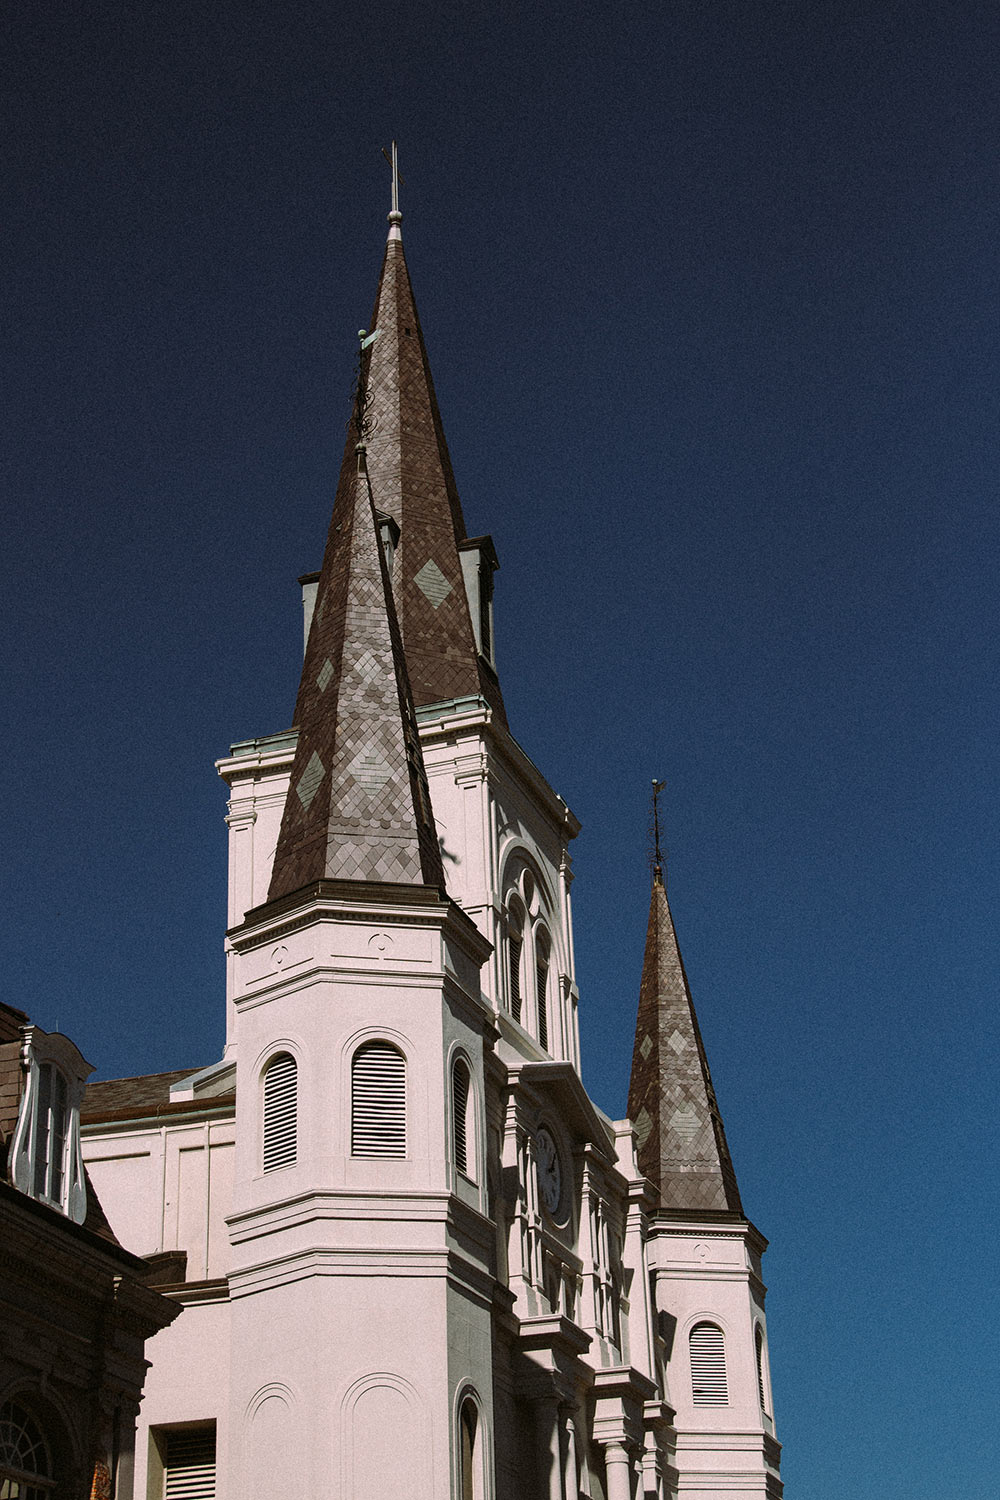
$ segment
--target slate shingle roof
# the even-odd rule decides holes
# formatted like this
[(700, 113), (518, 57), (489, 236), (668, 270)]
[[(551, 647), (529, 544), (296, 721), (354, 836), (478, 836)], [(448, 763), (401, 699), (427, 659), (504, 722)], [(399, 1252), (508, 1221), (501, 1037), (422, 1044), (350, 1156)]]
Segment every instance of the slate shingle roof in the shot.
[(639, 1169), (658, 1189), (661, 1207), (666, 1210), (743, 1212), (738, 1186), (662, 879), (657, 871), (652, 890), (628, 1099), (628, 1114), (636, 1129)]
[(139, 1118), (156, 1113), (170, 1106), (170, 1089), (173, 1084), (191, 1076), (195, 1069), (187, 1068), (160, 1073), (117, 1079), (92, 1081), (87, 1083), (80, 1121), (87, 1122), (126, 1118)]
[[(456, 697), (482, 695), (502, 724), (507, 725), (500, 686), (489, 664), (477, 654), (459, 555), (459, 544), (467, 535), (401, 239), (392, 233), (388, 239), (370, 328), (380, 330), (367, 364), (371, 423), (367, 460), (375, 504), (394, 519), (401, 530), (393, 567), (393, 589), (414, 703), (419, 707)], [(337, 493), (350, 483), (355, 464), (354, 426), (351, 422)]]
[(354, 468), (339, 488), (320, 577), (296, 708), (297, 744), (269, 889), (269, 901), (289, 894), (321, 879), (444, 887), (444, 876), (400, 634), (362, 448), (354, 454)]

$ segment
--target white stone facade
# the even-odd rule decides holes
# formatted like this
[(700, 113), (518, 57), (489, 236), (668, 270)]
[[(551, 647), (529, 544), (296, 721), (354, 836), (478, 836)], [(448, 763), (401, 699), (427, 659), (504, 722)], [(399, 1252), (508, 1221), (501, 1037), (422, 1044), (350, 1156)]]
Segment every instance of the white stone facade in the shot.
[[(404, 1487), (415, 1496), (556, 1500), (779, 1495), (765, 1343), (759, 1380), (755, 1340), (764, 1327), (759, 1236), (748, 1223), (651, 1222), (649, 1192), (635, 1171), (632, 1127), (606, 1119), (581, 1085), (567, 844), (578, 829), (570, 811), (479, 703), (421, 712), (425, 758), (450, 892), (473, 921), (443, 902), (384, 901), (378, 892), (331, 897), (308, 909), (252, 916), (265, 900), (294, 740), (288, 735), (244, 744), (218, 767), (231, 788), (227, 1046), (224, 1061), (172, 1086), (170, 1112), (88, 1129), (86, 1163), (117, 1235), (136, 1253), (187, 1252), (185, 1280), (171, 1289), (186, 1311), (154, 1340), (137, 1441), (138, 1493), (163, 1494), (165, 1435), (188, 1424), (215, 1424), (219, 1500), (272, 1494), (276, 1469), (291, 1493), (356, 1500)], [(389, 1043), (405, 1060), (405, 1154), (396, 1159), (352, 1155), (352, 1059), (367, 1040)], [(263, 1070), (277, 1054), (296, 1059), (295, 1164), (262, 1170)], [(692, 1397), (690, 1330), (709, 1322), (724, 1336), (726, 1405), (697, 1406)], [(463, 1116), (466, 1171), (455, 1165), (455, 1059), (467, 1065), (470, 1097)], [(522, 946), (520, 1023), (512, 1015), (509, 932), (515, 919)], [(538, 1037), (536, 956), (547, 954), (547, 1046)], [(549, 1178), (538, 1178), (541, 1140)]]

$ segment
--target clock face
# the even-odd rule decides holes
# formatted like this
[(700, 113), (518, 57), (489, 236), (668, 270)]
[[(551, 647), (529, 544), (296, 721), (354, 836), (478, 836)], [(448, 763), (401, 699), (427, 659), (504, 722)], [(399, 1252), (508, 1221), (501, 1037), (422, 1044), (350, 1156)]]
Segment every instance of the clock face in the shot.
[(560, 1159), (554, 1139), (547, 1128), (541, 1127), (536, 1134), (536, 1150), (539, 1185), (543, 1204), (550, 1214), (555, 1215), (560, 1203), (562, 1184), (562, 1173)]

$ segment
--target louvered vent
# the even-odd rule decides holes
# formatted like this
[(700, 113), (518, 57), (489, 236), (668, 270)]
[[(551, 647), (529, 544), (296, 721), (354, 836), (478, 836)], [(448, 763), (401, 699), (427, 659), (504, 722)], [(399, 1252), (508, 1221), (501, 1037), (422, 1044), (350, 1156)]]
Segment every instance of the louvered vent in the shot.
[(481, 564), (479, 572), (479, 612), (481, 653), (492, 661), (493, 650), (491, 624), (492, 624), (490, 607), (492, 592), (492, 570)]
[(547, 983), (548, 968), (544, 962), (539, 962), (536, 968), (536, 981), (538, 1028), (538, 1041), (544, 1050), (548, 1051)]
[(510, 1006), (511, 1014), (516, 1021), (520, 1022), (522, 1005), (521, 998), (520, 972), (522, 945), (522, 939), (519, 935), (511, 933), (508, 941)]
[(464, 1061), (456, 1058), (453, 1067), (454, 1154), (455, 1164), (458, 1171), (468, 1176), (468, 1114), (470, 1083), (469, 1073)]
[(698, 1324), (691, 1330), (689, 1338), (693, 1401), (693, 1405), (717, 1407), (728, 1405), (728, 1396), (723, 1332), (715, 1325), (707, 1322)]
[(759, 1324), (756, 1329), (755, 1337), (756, 1359), (759, 1399), (762, 1411), (767, 1413), (763, 1364), (763, 1333)]
[(402, 1055), (388, 1043), (376, 1042), (362, 1047), (354, 1056), (352, 1067), (352, 1156), (367, 1158), (403, 1158), (406, 1154), (406, 1102), (405, 1061)]
[(297, 1066), (294, 1058), (288, 1054), (281, 1054), (270, 1063), (265, 1072), (264, 1086), (263, 1170), (267, 1172), (294, 1164), (297, 1156)]
[(214, 1500), (216, 1493), (216, 1433), (214, 1427), (167, 1433), (164, 1472), (164, 1500)]

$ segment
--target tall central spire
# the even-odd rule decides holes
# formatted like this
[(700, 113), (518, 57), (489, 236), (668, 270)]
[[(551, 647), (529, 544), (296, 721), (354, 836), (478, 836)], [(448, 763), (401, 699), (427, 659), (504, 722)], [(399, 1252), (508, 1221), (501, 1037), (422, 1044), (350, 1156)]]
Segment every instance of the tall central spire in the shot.
[[(397, 198), (394, 192), (388, 237), (370, 329), (380, 332), (369, 353), (368, 466), (372, 489), (378, 509), (392, 516), (401, 531), (392, 569), (393, 591), (414, 702), (419, 707), (455, 698), (482, 696), (502, 722), (506, 722), (500, 686), (490, 663), (477, 651), (458, 548), (466, 539), (466, 531), (403, 249)], [(353, 423), (346, 444), (335, 508), (340, 506), (342, 491), (351, 484), (355, 461)]]

